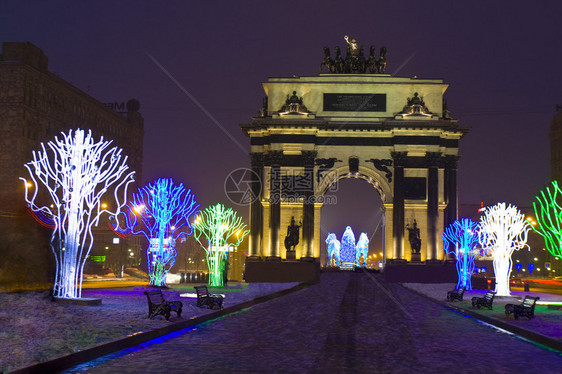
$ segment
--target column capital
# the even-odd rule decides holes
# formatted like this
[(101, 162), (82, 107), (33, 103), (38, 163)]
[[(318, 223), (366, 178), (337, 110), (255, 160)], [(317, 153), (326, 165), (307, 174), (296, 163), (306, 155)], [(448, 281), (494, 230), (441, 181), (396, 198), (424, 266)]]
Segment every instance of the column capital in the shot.
[(315, 161), (317, 154), (317, 152), (315, 151), (303, 151), (301, 152), (302, 154), (303, 162), (304, 166), (314, 166)]
[(391, 152), (391, 156), (393, 160), (394, 163), (394, 167), (404, 167), (406, 163), (407, 156), (407, 152)]
[(445, 155), (445, 168), (450, 169), (457, 169), (458, 160), (460, 159), (460, 156), (456, 155)]
[(440, 152), (426, 152), (425, 160), (427, 165), (427, 167), (439, 167), (439, 164), (442, 158), (442, 153)]
[(281, 166), (281, 165), (283, 161), (283, 152), (281, 151), (269, 151), (266, 156), (265, 159), (267, 163), (271, 166)]
[(263, 167), (264, 163), (264, 154), (260, 152), (250, 152), (249, 154), (251, 162), (251, 166), (254, 167)]

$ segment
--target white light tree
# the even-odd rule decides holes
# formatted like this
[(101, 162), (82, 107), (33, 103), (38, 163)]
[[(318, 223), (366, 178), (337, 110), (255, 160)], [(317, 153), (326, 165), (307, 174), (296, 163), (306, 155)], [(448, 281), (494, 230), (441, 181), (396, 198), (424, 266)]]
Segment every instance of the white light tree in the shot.
[(249, 230), (245, 230), (246, 225), (233, 209), (224, 207), (221, 203), (208, 207), (198, 215), (194, 225), (194, 237), (204, 249), (206, 251), (207, 263), (209, 270), (209, 286), (224, 286), (223, 275), (225, 256), (227, 251), (232, 247), (238, 246), (249, 232)]
[(149, 243), (147, 251), (147, 263), (150, 285), (158, 287), (166, 287), (166, 276), (174, 265), (177, 254), (175, 247), (177, 239), (183, 236), (191, 235), (192, 231), (190, 220), (197, 212), (198, 206), (190, 189), (186, 190), (182, 183), (176, 184), (170, 179), (161, 178), (138, 189), (138, 193), (133, 193), (131, 201), (127, 203), (126, 211), (119, 216), (125, 218), (119, 223), (124, 223), (124, 229), (116, 222), (113, 230), (126, 234), (143, 234)]
[(517, 207), (503, 203), (499, 203), (492, 207), (487, 207), (484, 214), (480, 220), (479, 242), (485, 252), (492, 254), (496, 285), (495, 291), (498, 296), (510, 296), (509, 279), (512, 267), (512, 263), (511, 256), (514, 251), (527, 247), (527, 234), (530, 229), (530, 226), (525, 219), (525, 216), (519, 211)]
[[(93, 244), (92, 227), (98, 224), (102, 213), (116, 214), (126, 202), (126, 193), (128, 185), (133, 181), (133, 171), (128, 172), (127, 157), (122, 154), (122, 150), (116, 147), (109, 148), (112, 141), (104, 141), (102, 137), (98, 142), (94, 141), (90, 130), (87, 134), (82, 130), (78, 129), (73, 132), (63, 133), (61, 139), (57, 137), (46, 145), (42, 143), (40, 151), (33, 151), (33, 160), (25, 165), (32, 179), (19, 178), (25, 182), (25, 199), (30, 210), (38, 217), (46, 220), (53, 229), (50, 243), (56, 262), (56, 273), (53, 292), (54, 296), (60, 298), (81, 298), (82, 279), (84, 266)], [(112, 192), (116, 203), (116, 209), (113, 213), (101, 207), (101, 197)], [(50, 202), (41, 201), (46, 194), (38, 192), (43, 188), (47, 190)]]

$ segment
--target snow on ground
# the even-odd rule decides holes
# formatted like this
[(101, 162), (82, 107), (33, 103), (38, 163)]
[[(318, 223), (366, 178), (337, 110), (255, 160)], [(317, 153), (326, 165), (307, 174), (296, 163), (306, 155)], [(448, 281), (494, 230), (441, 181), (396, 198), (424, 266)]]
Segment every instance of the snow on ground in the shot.
[[(84, 306), (63, 304), (51, 301), (47, 292), (0, 293), (0, 372), (4, 372), (39, 362), (48, 360), (135, 333), (159, 328), (179, 320), (174, 312), (168, 322), (161, 315), (151, 320), (146, 318), (148, 313), (147, 298), (143, 293), (144, 287), (128, 288), (84, 289), (82, 293), (85, 298), (102, 298), (102, 304), (98, 306)], [(224, 307), (232, 306), (251, 299), (295, 286), (298, 283), (237, 283), (224, 288), (209, 288), (212, 293), (226, 294)], [(196, 299), (179, 297), (179, 293), (194, 293), (193, 285), (178, 285), (171, 289), (163, 291), (165, 299), (183, 301), (182, 320), (213, 312), (206, 308), (196, 308)]]
[[(100, 306), (79, 306), (52, 302), (44, 292), (0, 293), (0, 371), (5, 371), (48, 360), (137, 332), (150, 330), (164, 326), (178, 320), (174, 312), (168, 322), (162, 316), (151, 320), (146, 319), (148, 310), (146, 297), (143, 293), (145, 287), (131, 287), (127, 288), (83, 289), (83, 297), (95, 297), (103, 299)], [(471, 300), (472, 296), (483, 296), (484, 290), (465, 291), (463, 302), (455, 302), (455, 305), (481, 313), (557, 339), (562, 339), (562, 311), (549, 309), (545, 306), (537, 306), (535, 318), (531, 320), (507, 318), (504, 313), (504, 305), (509, 302), (518, 303), (517, 299), (495, 299), (493, 311), (472, 309)], [(257, 297), (295, 286), (297, 283), (231, 283), (225, 288), (210, 288), (210, 292), (226, 294), (225, 308)], [(183, 300), (182, 320), (212, 312), (208, 309), (196, 308), (195, 299), (179, 298), (180, 293), (194, 293), (193, 284), (187, 285), (182, 284), (163, 291), (166, 299)], [(446, 294), (456, 286), (452, 283), (438, 284), (409, 283), (404, 286), (442, 302), (446, 301)], [(529, 292), (516, 292), (512, 295), (523, 298), (526, 294), (540, 296), (542, 300), (562, 300), (562, 296)]]
[[(562, 295), (534, 292), (512, 291), (511, 292), (512, 297), (495, 297), (492, 310), (474, 308), (471, 301), (472, 297), (483, 297), (487, 290), (477, 290), (468, 290), (464, 292), (463, 301), (455, 301), (450, 304), (479, 313), (511, 324), (526, 329), (536, 332), (554, 339), (562, 340), (562, 310), (553, 309), (549, 309), (547, 305), (541, 305), (537, 304), (535, 308), (535, 318), (529, 320), (526, 318), (522, 318), (515, 320), (513, 316), (507, 317), (505, 314), (505, 305), (509, 303), (514, 304), (520, 303), (526, 295), (535, 296), (539, 296), (541, 302), (562, 302)], [(455, 289), (456, 284), (452, 283), (431, 284), (413, 283), (403, 283), (404, 286), (427, 296), (441, 302), (446, 302), (447, 292)]]

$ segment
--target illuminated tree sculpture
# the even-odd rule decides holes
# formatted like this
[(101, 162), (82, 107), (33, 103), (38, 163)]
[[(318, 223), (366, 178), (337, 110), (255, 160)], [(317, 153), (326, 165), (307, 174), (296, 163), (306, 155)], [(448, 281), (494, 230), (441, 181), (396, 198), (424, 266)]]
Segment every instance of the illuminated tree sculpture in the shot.
[(166, 276), (175, 263), (177, 253), (175, 247), (176, 240), (185, 235), (191, 235), (193, 230), (190, 222), (199, 207), (195, 200), (191, 190), (186, 190), (182, 183), (175, 185), (172, 179), (159, 179), (141, 188), (137, 192), (132, 194), (132, 200), (127, 203), (127, 211), (121, 215), (124, 219), (125, 225), (124, 229), (115, 224), (114, 229), (122, 233), (143, 234), (149, 242), (147, 253), (147, 262), (150, 285), (160, 287), (166, 287)]
[(223, 272), (225, 264), (226, 253), (230, 248), (238, 246), (249, 232), (249, 230), (245, 230), (246, 225), (233, 209), (224, 207), (221, 203), (208, 207), (198, 215), (194, 225), (194, 236), (206, 252), (207, 262), (209, 270), (209, 285), (217, 287), (223, 286)]
[(345, 231), (342, 237), (341, 244), (342, 245), (341, 250), (341, 263), (342, 263), (341, 267), (345, 269), (351, 269), (354, 267), (356, 259), (356, 243), (354, 234), (350, 226), (347, 226)]
[(530, 228), (523, 214), (519, 212), (517, 207), (503, 203), (499, 203), (492, 207), (486, 207), (484, 215), (480, 220), (479, 241), (484, 251), (493, 254), (493, 263), (496, 282), (496, 286), (495, 290), (498, 296), (510, 296), (509, 283), (509, 278), (511, 271), (512, 263), (511, 256), (513, 251), (526, 247), (527, 235)]
[[(367, 262), (369, 247), (369, 240), (366, 233), (361, 233), (358, 241), (356, 245), (356, 261), (355, 265), (358, 267), (366, 267), (367, 265), (366, 260)], [(363, 257), (363, 261), (361, 264), (360, 260), (362, 256)]]
[[(127, 187), (133, 180), (134, 171), (128, 172), (127, 157), (121, 154), (122, 150), (116, 147), (109, 148), (111, 141), (104, 141), (102, 136), (99, 142), (95, 142), (89, 130), (86, 135), (83, 130), (79, 130), (62, 133), (62, 137), (41, 145), (42, 151), (33, 151), (33, 160), (25, 165), (31, 177), (31, 181), (21, 178), (25, 183), (25, 198), (30, 210), (34, 215), (46, 221), (53, 229), (50, 243), (56, 262), (56, 272), (53, 293), (56, 298), (81, 298), (81, 290), (84, 265), (93, 245), (92, 226), (97, 225), (103, 213), (115, 214), (125, 204)], [(104, 194), (113, 192), (116, 204), (116, 212), (101, 208), (100, 200)], [(41, 187), (46, 188), (50, 197), (48, 205), (41, 206), (40, 200), (48, 194), (37, 193)], [(122, 190), (122, 199), (118, 196)]]
[(533, 202), (537, 223), (537, 227), (531, 226), (535, 232), (541, 235), (544, 239), (547, 250), (554, 256), (562, 259), (562, 191), (555, 179), (552, 183), (551, 189), (547, 187), (545, 191), (541, 191), (539, 196), (536, 197), (538, 202)]
[[(472, 290), (471, 277), (475, 267), (474, 261), (476, 256), (480, 251), (475, 248), (478, 243), (478, 224), (469, 219), (463, 219), (460, 221), (457, 220), (446, 228), (442, 235), (444, 242), (444, 249), (447, 254), (454, 253), (457, 260), (456, 265), (458, 276), (457, 289), (463, 287), (467, 290)], [(452, 244), (455, 249), (448, 250)]]

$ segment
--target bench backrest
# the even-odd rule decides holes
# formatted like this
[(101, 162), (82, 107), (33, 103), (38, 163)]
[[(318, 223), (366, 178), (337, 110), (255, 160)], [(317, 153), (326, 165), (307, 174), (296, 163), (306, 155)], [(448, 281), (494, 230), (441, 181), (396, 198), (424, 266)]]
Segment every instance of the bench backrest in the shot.
[(144, 291), (144, 294), (147, 296), (149, 303), (157, 305), (159, 305), (165, 302), (163, 295), (161, 290), (158, 290), (154, 291)]
[(534, 297), (526, 295), (523, 301), (522, 305), (524, 308), (528, 308), (530, 309), (534, 308), (536, 301), (541, 297)]
[(495, 292), (493, 291), (488, 290), (485, 295), (484, 298), (489, 301), (493, 299), (495, 295)]
[(209, 296), (209, 292), (207, 288), (207, 286), (197, 286), (193, 287), (196, 289), (198, 299), (200, 297), (207, 297)]

